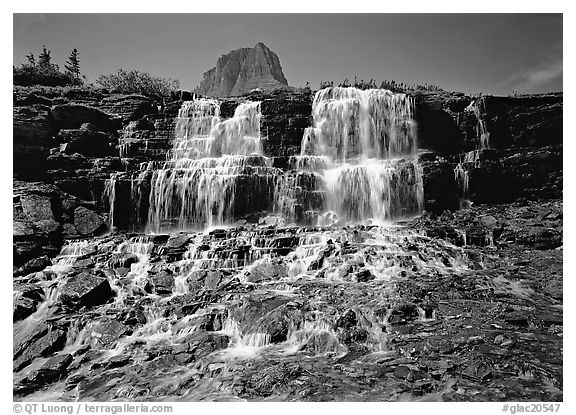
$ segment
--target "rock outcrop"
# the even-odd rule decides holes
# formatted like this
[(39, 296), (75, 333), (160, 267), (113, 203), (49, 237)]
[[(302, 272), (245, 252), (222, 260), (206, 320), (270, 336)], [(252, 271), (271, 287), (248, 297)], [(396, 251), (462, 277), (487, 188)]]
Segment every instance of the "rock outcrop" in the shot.
[(263, 91), (268, 91), (279, 88), (287, 87), (288, 83), (283, 73), (278, 56), (262, 43), (258, 43), (254, 48), (243, 48), (232, 51), (220, 57), (215, 67), (204, 73), (204, 79), (198, 87), (195, 92), (202, 95), (214, 97), (224, 97), (241, 95), (255, 89), (259, 89)]
[[(153, 101), (143, 96), (110, 94), (105, 91), (15, 87), (14, 92), (14, 172), (17, 179), (49, 182), (60, 190), (87, 203), (86, 207), (100, 214), (113, 213), (113, 225), (119, 229), (142, 230), (146, 224), (153, 169), (141, 170), (148, 163), (163, 163), (172, 145), (176, 117), (183, 100), (192, 97), (183, 91), (159, 108)], [(532, 200), (562, 198), (562, 94), (509, 97), (482, 97), (477, 100), (460, 93), (438, 92), (414, 93), (419, 150), (428, 150), (418, 160), (422, 168), (426, 211), (440, 214), (446, 209), (455, 210), (461, 206), (463, 197), (474, 204), (507, 203), (521, 198)], [(312, 90), (253, 91), (240, 96), (221, 99), (220, 112), (222, 119), (231, 118), (238, 104), (248, 101), (261, 101), (260, 125), (263, 152), (281, 172), (298, 183), (297, 206), (292, 206), (296, 220), (311, 224), (315, 219), (306, 212), (322, 205), (322, 193), (316, 190), (321, 185), (310, 175), (297, 175), (289, 157), (299, 154), (305, 128), (311, 125)], [(492, 149), (486, 150), (474, 162), (463, 162), (481, 143), (478, 127), (480, 119), (489, 132)], [(262, 198), (257, 201), (247, 201), (238, 211), (240, 219), (250, 212), (267, 211), (271, 205)], [(74, 211), (63, 223), (64, 235), (81, 236), (74, 223)], [(467, 174), (468, 194), (464, 196), (454, 170), (459, 165)], [(40, 220), (44, 235), (61, 234), (59, 227), (50, 221)], [(110, 206), (111, 193), (105, 193), (112, 176), (115, 181), (114, 187), (115, 209)], [(38, 255), (54, 255), (58, 246), (57, 242), (53, 250), (34, 251)], [(19, 237), (29, 229), (19, 221), (17, 228)]]

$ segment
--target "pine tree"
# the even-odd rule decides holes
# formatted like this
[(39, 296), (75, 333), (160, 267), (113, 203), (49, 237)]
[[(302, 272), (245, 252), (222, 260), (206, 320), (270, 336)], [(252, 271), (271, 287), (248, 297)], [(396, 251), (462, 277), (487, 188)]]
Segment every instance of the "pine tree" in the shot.
[(29, 63), (29, 66), (35, 67), (36, 65), (36, 61), (34, 56), (33, 53), (29, 53), (26, 57)]
[(47, 50), (45, 44), (42, 51), (38, 57), (38, 65), (40, 69), (49, 69), (51, 66), (51, 55), (49, 50)]
[(78, 54), (78, 49), (74, 48), (71, 53), (64, 67), (65, 67), (66, 73), (77, 79), (81, 78), (80, 69), (80, 62)]

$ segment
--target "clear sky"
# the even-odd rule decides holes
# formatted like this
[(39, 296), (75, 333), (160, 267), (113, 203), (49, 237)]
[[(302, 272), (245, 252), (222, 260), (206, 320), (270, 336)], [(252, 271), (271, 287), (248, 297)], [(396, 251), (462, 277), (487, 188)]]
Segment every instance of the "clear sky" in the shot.
[(321, 80), (341, 81), (346, 77), (380, 81), (386, 79), (409, 83), (432, 83), (447, 89), (471, 93), (480, 92), (505, 95), (515, 90), (521, 92), (541, 92), (562, 91), (563, 72), (562, 33), (563, 15), (507, 14), (41, 14), (14, 14), (14, 65), (22, 64), (28, 52), (39, 53), (44, 43), (52, 53), (53, 61), (62, 67), (71, 50), (78, 48), (83, 73), (93, 82), (99, 74), (109, 73), (119, 68), (136, 69), (180, 80), (182, 88), (191, 89), (198, 85), (205, 71), (215, 66), (218, 57), (236, 48), (251, 47), (261, 41), (278, 54), (285, 75), (290, 85), (303, 87), (307, 81), (316, 89)]

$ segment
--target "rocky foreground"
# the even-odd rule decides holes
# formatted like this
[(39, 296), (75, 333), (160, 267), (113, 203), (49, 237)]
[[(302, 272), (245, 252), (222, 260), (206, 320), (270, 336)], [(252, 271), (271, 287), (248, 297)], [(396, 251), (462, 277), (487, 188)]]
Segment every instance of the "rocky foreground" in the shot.
[(475, 207), (434, 217), (430, 215), (387, 227), (361, 225), (325, 228), (249, 224), (207, 232), (158, 235), (115, 234), (69, 242), (55, 260), (23, 271), (14, 280), (14, 398), (21, 400), (286, 400), (319, 401), (329, 400), (562, 401), (562, 203), (518, 201), (512, 204)]

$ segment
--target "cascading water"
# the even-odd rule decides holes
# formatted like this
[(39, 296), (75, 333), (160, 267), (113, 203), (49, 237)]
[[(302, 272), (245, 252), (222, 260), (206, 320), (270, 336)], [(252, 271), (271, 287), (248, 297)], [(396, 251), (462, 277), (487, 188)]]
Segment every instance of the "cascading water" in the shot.
[[(233, 117), (226, 120), (220, 119), (220, 101), (202, 98), (184, 102), (177, 117), (173, 146), (167, 155), (167, 160), (159, 169), (153, 162), (144, 166), (138, 178), (141, 183), (147, 175), (143, 172), (151, 172), (148, 221), (148, 230), (200, 228), (232, 222), (238, 212), (248, 212), (249, 208), (267, 208), (267, 202), (272, 199), (273, 183), (275, 170), (270, 167), (270, 160), (263, 156), (260, 132), (260, 102), (241, 103), (236, 109)], [(138, 184), (132, 193), (138, 194)]]
[(416, 145), (416, 126), (413, 117), (414, 101), (406, 94), (396, 94), (384, 89), (361, 90), (354, 88), (327, 88), (316, 92), (313, 105), (314, 126), (306, 129), (302, 140), (301, 155), (295, 158), (294, 163), (299, 170), (321, 176), (326, 195), (325, 208), (336, 213), (343, 220), (362, 221), (369, 219), (388, 220), (420, 213), (423, 205), (423, 187), (420, 169), (415, 159)]
[(490, 137), (490, 133), (487, 128), (486, 123), (482, 116), (482, 112), (480, 106), (482, 101), (472, 101), (466, 110), (473, 113), (477, 121), (476, 128), (476, 136), (478, 140), (477, 149), (470, 151), (464, 155), (454, 169), (455, 180), (459, 188), (461, 201), (461, 206), (467, 206), (470, 204), (469, 197), (469, 172), (468, 168), (472, 165), (477, 168), (480, 157), (480, 151), (491, 148)]

